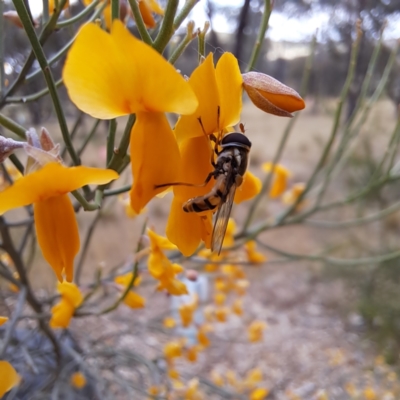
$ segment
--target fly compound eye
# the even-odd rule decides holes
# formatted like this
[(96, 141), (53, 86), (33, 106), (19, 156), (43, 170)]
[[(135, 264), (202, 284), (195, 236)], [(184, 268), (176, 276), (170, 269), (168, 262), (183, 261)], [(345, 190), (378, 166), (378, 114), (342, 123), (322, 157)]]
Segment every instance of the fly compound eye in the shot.
[(228, 134), (224, 136), (221, 142), (221, 147), (224, 148), (232, 146), (248, 148), (248, 150), (251, 146), (251, 143), (247, 136), (241, 133), (237, 132), (233, 132)]

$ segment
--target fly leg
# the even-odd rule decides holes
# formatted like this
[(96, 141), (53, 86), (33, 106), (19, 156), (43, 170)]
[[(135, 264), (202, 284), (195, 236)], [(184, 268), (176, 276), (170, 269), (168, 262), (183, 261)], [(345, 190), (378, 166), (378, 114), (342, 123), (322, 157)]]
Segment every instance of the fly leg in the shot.
[[(214, 135), (213, 134), (209, 135), (207, 135), (202, 122), (201, 117), (199, 117), (198, 120), (202, 129), (204, 135), (207, 141), (207, 142), (212, 141), (216, 142), (216, 139)], [(216, 164), (214, 160), (214, 151), (218, 156), (217, 147), (218, 146), (214, 146), (214, 150), (212, 149), (212, 145), (211, 147), (211, 164), (215, 169), (216, 165)]]

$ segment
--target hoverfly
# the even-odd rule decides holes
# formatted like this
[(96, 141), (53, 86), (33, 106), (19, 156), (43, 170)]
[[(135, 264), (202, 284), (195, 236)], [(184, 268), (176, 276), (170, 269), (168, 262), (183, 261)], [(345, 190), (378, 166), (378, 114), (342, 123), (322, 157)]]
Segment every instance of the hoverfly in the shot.
[(207, 177), (205, 181), (202, 185), (197, 185), (178, 182), (154, 186), (157, 188), (176, 185), (195, 186), (205, 186), (213, 177), (215, 180), (215, 184), (209, 193), (202, 196), (197, 196), (186, 201), (183, 205), (184, 212), (194, 212), (199, 213), (211, 210), (216, 212), (211, 243), (211, 251), (217, 251), (220, 255), (233, 203), (236, 190), (243, 182), (243, 177), (247, 168), (251, 143), (249, 139), (245, 136), (243, 126), (241, 125), (242, 132), (236, 132), (228, 133), (219, 140), (212, 134), (209, 138), (215, 142), (214, 151), (217, 157), (215, 161), (212, 154), (211, 161), (214, 169)]

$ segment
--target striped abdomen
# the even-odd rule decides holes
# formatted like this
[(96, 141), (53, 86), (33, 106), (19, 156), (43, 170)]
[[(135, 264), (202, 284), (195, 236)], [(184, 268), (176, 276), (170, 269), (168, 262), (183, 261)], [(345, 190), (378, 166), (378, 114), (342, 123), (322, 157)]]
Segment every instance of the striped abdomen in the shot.
[(206, 211), (214, 210), (220, 205), (221, 201), (226, 201), (222, 198), (227, 191), (226, 188), (226, 175), (220, 175), (217, 179), (215, 184), (209, 193), (203, 196), (198, 196), (188, 200), (188, 201), (183, 204), (183, 210), (186, 212), (194, 212), (198, 213)]

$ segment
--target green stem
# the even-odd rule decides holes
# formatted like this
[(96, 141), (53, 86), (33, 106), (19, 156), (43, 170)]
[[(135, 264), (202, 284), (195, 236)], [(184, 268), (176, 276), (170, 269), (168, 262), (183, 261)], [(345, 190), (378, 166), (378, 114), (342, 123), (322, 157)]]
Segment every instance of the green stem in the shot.
[(3, 114), (0, 113), (0, 125), (1, 125), (7, 129), (14, 133), (18, 136), (23, 139), (26, 139), (25, 132), (26, 134), (27, 129), (21, 126), (8, 117)]
[[(31, 68), (35, 59), (35, 53), (31, 50), (16, 80), (12, 83), (3, 97), (0, 102), (0, 107), (4, 105), (5, 98), (13, 94), (24, 80), (27, 74)], [(39, 37), (39, 41), (42, 46), (45, 43), (53, 31), (56, 25), (59, 16), (66, 1), (67, 0), (61, 0), (60, 8), (52, 14), (51, 18), (47, 21)], [(24, 4), (22, 4), (25, 10), (28, 15), (29, 24), (32, 25), (31, 20), (27, 11)], [(21, 0), (14, 0), (16, 4), (16, 2), (21, 5)]]
[[(77, 36), (76, 34), (69, 42), (56, 53), (53, 57), (48, 60), (48, 64), (51, 65), (61, 59), (67, 52), (74, 42)], [(93, 15), (88, 19), (87, 23), (94, 21), (103, 11), (107, 5), (107, 2), (103, 2), (105, 3), (98, 8), (97, 8)], [(26, 81), (30, 80), (38, 75), (42, 72), (40, 68), (27, 75), (25, 73), (24, 76), (26, 75), (25, 81)], [(28, 71), (30, 68), (29, 66)]]
[(42, 70), (49, 90), (56, 113), (63, 138), (64, 142), (71, 157), (75, 165), (80, 165), (80, 160), (74, 149), (69, 133), (68, 128), (56, 87), (51, 70), (48, 64), (42, 47), (36, 35), (35, 31), (24, 3), (22, 0), (14, 0), (14, 5), (26, 32), (32, 47), (33, 51)]
[(127, 185), (120, 188), (111, 190), (105, 190), (104, 193), (104, 197), (107, 197), (116, 195), (120, 194), (125, 193), (131, 190), (132, 185)]
[(185, 37), (179, 44), (173, 52), (168, 61), (173, 65), (177, 61), (191, 41), (197, 36), (197, 32), (193, 32), (194, 28), (194, 23), (193, 21), (189, 21), (187, 28), (187, 32)]
[(71, 193), (75, 198), (82, 206), (85, 211), (93, 211), (98, 210), (101, 206), (101, 200), (99, 203), (96, 198), (93, 203), (87, 201), (85, 198), (79, 191), (75, 190), (76, 191), (72, 191)]
[(94, 124), (92, 128), (88, 134), (86, 136), (84, 141), (81, 146), (78, 150), (77, 152), (79, 156), (81, 156), (86, 147), (91, 140), (93, 136), (96, 132), (98, 127), (102, 121), (103, 120), (97, 119)]
[[(33, 94), (22, 97), (10, 97), (6, 98), (5, 103), (8, 104), (23, 103), (23, 104), (37, 100), (49, 93), (49, 88), (47, 87)], [(64, 80), (60, 79), (56, 82), (55, 81), (55, 86), (58, 87), (62, 85)]]
[(5, 47), (4, 38), (4, 19), (3, 15), (4, 11), (4, 0), (0, 0), (0, 98), (2, 98), (4, 90), (5, 77), (4, 66), (5, 59), (4, 56), (5, 50), (4, 45)]
[(111, 0), (111, 15), (112, 21), (115, 19), (119, 19), (120, 15), (120, 9), (119, 0)]
[(264, 40), (266, 32), (268, 28), (269, 20), (272, 10), (272, 0), (264, 0), (264, 6), (265, 8), (262, 20), (260, 26), (258, 36), (254, 45), (253, 49), (248, 65), (247, 72), (251, 71), (255, 66), (258, 59), (262, 44)]
[(107, 163), (108, 165), (111, 160), (113, 153), (114, 155), (115, 136), (117, 128), (117, 124), (116, 119), (113, 119), (109, 121), (109, 130), (107, 140)]
[(205, 56), (205, 52), (206, 42), (205, 37), (209, 29), (210, 25), (211, 24), (207, 21), (206, 21), (202, 30), (200, 31), (198, 31), (198, 58), (199, 64)]
[(11, 154), (9, 157), (10, 160), (17, 169), (23, 176), (24, 174), (24, 167), (23, 165), (15, 154)]
[(151, 46), (153, 45), (153, 41), (145, 25), (141, 14), (139, 8), (137, 1), (138, 0), (128, 0), (136, 23), (137, 28), (142, 39), (145, 43)]
[(82, 19), (86, 17), (90, 12), (96, 8), (96, 7), (100, 2), (100, 0), (94, 0), (94, 1), (82, 10), (81, 12), (74, 16), (66, 20), (57, 23), (56, 28), (59, 29), (66, 27), (78, 22)]
[(186, 0), (186, 1), (183, 7), (179, 13), (176, 17), (174, 21), (173, 27), (175, 31), (179, 28), (182, 23), (187, 17), (196, 4), (201, 0)]
[(179, 4), (179, 0), (169, 0), (166, 8), (164, 17), (161, 24), (160, 30), (153, 44), (153, 48), (161, 54), (164, 50), (175, 32), (174, 25), (174, 20), (177, 10)]

